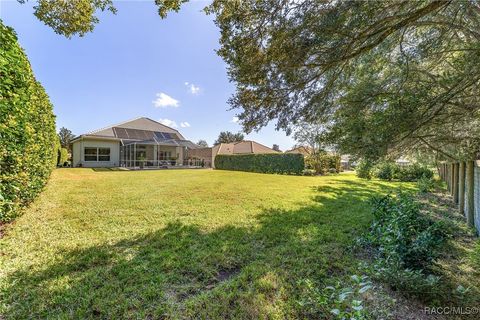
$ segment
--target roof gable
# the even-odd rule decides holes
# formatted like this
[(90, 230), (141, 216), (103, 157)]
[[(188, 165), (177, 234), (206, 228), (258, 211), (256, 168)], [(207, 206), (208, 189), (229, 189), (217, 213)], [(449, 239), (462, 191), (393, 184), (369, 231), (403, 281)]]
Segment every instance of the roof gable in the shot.
[(152, 131), (174, 133), (179, 136), (180, 139), (185, 139), (177, 130), (162, 124), (149, 118), (145, 117), (140, 117), (135, 119), (127, 121), (107, 127), (103, 128), (93, 131), (89, 132), (88, 135), (94, 135), (110, 137), (115, 137), (115, 133), (113, 128), (119, 128), (132, 129)]

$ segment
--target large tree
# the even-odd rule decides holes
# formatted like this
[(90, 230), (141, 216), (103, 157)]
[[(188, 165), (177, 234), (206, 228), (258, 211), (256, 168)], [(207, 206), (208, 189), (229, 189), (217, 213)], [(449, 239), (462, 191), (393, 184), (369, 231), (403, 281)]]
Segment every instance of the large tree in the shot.
[(197, 143), (198, 146), (203, 147), (208, 147), (208, 144), (206, 140), (200, 139)]
[(219, 53), (229, 66), (228, 73), (237, 86), (236, 94), (229, 100), (232, 106), (243, 110), (239, 117), (246, 131), (256, 130), (276, 118), (278, 128), (289, 131), (301, 122), (322, 123), (325, 127), (327, 142), (338, 144), (341, 150), (366, 157), (377, 158), (387, 154), (408, 152), (413, 149), (424, 148), (437, 151), (444, 158), (472, 158), (479, 147), (480, 36), (480, 7), (478, 1), (300, 1), (264, 0), (260, 1), (215, 1), (210, 8), (221, 31), (221, 46)]
[(75, 136), (72, 132), (72, 131), (64, 127), (63, 127), (59, 129), (58, 135), (60, 142), (61, 147), (62, 147), (70, 151), (71, 151), (71, 141)]
[(228, 143), (239, 142), (244, 140), (244, 135), (241, 133), (234, 133), (227, 131), (223, 131), (225, 132), (220, 132), (220, 133), (217, 139), (214, 143), (214, 145), (216, 145), (222, 143)]
[[(480, 97), (480, 3), (476, 0), (454, 1), (410, 1), (388, 0), (382, 1), (290, 0), (214, 0), (205, 11), (216, 16), (215, 20), (221, 31), (219, 54), (228, 65), (229, 78), (236, 84), (236, 93), (230, 100), (231, 106), (241, 110), (240, 121), (247, 133), (259, 129), (275, 119), (277, 128), (289, 132), (300, 123), (320, 123), (325, 127), (324, 142), (337, 144), (342, 151), (370, 158), (422, 149), (433, 150), (443, 158), (472, 159), (480, 147)], [(70, 2), (63, 0), (37, 0), (36, 15), (58, 33), (68, 36), (90, 32), (97, 21), (95, 10), (115, 10), (110, 0), (82, 0)], [(165, 17), (169, 11), (178, 11), (185, 0), (155, 0), (160, 16)]]

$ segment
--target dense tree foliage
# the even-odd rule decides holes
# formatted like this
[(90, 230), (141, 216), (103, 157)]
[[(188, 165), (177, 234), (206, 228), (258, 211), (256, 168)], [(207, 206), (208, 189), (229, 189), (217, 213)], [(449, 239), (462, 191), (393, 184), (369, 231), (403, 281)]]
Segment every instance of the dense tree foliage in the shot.
[(221, 47), (219, 53), (229, 66), (229, 76), (237, 85), (236, 94), (229, 100), (233, 107), (243, 109), (239, 119), (247, 132), (261, 127), (277, 118), (277, 127), (289, 131), (299, 122), (322, 123), (325, 128), (327, 142), (338, 144), (341, 150), (369, 158), (377, 158), (386, 154), (422, 148), (436, 151), (444, 158), (472, 158), (480, 143), (479, 87), (480, 71), (480, 6), (478, 1), (285, 1), (272, 0), (252, 1), (226, 1), (216, 0), (209, 8), (221, 30)]
[(203, 147), (208, 147), (208, 144), (206, 140), (200, 139), (197, 143), (198, 146)]
[[(480, 148), (480, 96), (480, 3), (476, 0), (454, 1), (441, 0), (403, 1), (394, 0), (367, 1), (304, 0), (300, 1), (272, 0), (246, 0), (242, 1), (214, 0), (205, 10), (215, 15), (221, 34), (219, 54), (228, 65), (229, 76), (236, 84), (236, 94), (229, 100), (232, 107), (242, 109), (239, 118), (246, 132), (257, 130), (273, 120), (277, 120), (277, 128), (290, 132), (300, 123), (319, 123), (323, 125), (325, 143), (338, 145), (342, 151), (372, 159), (422, 150), (435, 151), (438, 156), (447, 159), (473, 159)], [(98, 19), (93, 15), (97, 9), (115, 11), (110, 0), (49, 1), (39, 0), (35, 15), (59, 33), (68, 36), (90, 32)], [(155, 0), (160, 16), (165, 17), (169, 11), (178, 11), (187, 0)]]
[(244, 140), (244, 135), (241, 133), (234, 133), (227, 131), (223, 132), (220, 132), (220, 133), (217, 139), (214, 143), (214, 145), (216, 145), (222, 143), (228, 143), (239, 142)]
[(33, 75), (28, 59), (18, 44), (16, 36), (12, 29), (4, 26), (0, 19), (0, 162), (0, 221), (8, 221), (12, 219), (19, 213), (19, 209), (30, 202), (38, 193), (42, 189), (57, 161), (58, 138), (55, 130), (55, 119), (49, 99), (43, 88)]
[(61, 147), (66, 149), (71, 152), (71, 140), (75, 137), (71, 130), (68, 129), (64, 127), (63, 127), (59, 129), (58, 135), (60, 142)]
[[(36, 0), (34, 7), (34, 15), (48, 26), (52, 28), (55, 32), (68, 38), (77, 35), (81, 37), (88, 33), (93, 31), (96, 24), (99, 23), (99, 19), (96, 15), (97, 11), (109, 11), (116, 15), (117, 10), (113, 3), (113, 0)], [(186, 0), (155, 0), (155, 3), (158, 7), (158, 13), (164, 19), (169, 11), (178, 11), (182, 3), (188, 2)], [(16, 0), (21, 3), (25, 3), (30, 0)]]

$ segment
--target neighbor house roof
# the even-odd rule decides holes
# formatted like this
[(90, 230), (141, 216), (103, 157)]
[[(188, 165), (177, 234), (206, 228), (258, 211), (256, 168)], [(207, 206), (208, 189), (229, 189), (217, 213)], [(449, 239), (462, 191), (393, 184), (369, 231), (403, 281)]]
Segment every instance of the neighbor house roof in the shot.
[(89, 137), (87, 138), (107, 139), (127, 141), (164, 140), (162, 141), (171, 140), (186, 140), (177, 130), (146, 117), (139, 117), (134, 119), (106, 127), (83, 134), (72, 140), (72, 142), (80, 138)]
[(307, 146), (299, 146), (287, 151), (284, 152), (286, 153), (290, 153), (301, 154), (305, 156), (310, 155), (312, 152), (312, 148)]
[(213, 154), (255, 154), (276, 153), (281, 153), (278, 151), (274, 150), (259, 143), (254, 141), (247, 140), (243, 141), (234, 143), (222, 143), (217, 145), (212, 148)]

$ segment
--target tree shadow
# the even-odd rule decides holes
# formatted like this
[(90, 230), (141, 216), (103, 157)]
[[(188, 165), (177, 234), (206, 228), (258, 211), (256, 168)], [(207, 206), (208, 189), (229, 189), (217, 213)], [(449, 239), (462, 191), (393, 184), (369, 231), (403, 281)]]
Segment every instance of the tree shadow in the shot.
[(294, 210), (265, 208), (252, 226), (224, 226), (207, 232), (199, 226), (173, 222), (154, 232), (136, 236), (113, 243), (105, 243), (85, 248), (56, 252), (52, 261), (44, 266), (29, 270), (21, 270), (9, 275), (0, 296), (8, 306), (7, 313), (13, 318), (255, 318), (271, 315), (301, 314), (301, 308), (291, 304), (299, 293), (298, 284), (299, 279), (313, 278), (328, 284), (329, 278), (355, 273), (358, 261), (350, 249), (355, 238), (364, 231), (371, 218), (365, 199), (387, 191), (382, 183), (375, 188), (366, 189), (367, 184), (354, 182), (342, 183), (336, 181), (336, 186), (323, 186), (314, 188), (313, 204)]

